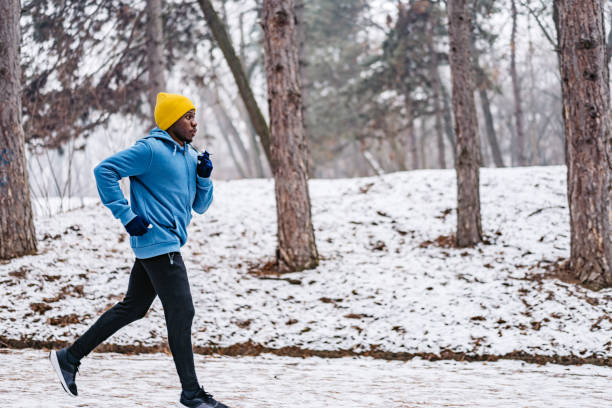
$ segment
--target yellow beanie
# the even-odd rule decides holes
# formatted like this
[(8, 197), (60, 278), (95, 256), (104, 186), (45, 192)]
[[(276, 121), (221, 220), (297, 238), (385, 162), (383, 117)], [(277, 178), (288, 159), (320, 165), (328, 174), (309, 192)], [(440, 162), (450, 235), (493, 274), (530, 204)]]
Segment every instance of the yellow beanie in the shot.
[(154, 115), (157, 126), (162, 130), (166, 130), (186, 113), (190, 110), (195, 110), (196, 109), (191, 100), (184, 96), (177, 94), (173, 94), (160, 92), (157, 95), (155, 110)]

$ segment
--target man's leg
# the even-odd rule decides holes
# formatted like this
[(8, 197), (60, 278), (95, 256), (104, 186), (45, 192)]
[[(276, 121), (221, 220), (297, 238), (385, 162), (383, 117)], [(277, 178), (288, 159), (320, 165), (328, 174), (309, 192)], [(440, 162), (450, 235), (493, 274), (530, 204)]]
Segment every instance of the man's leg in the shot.
[(144, 267), (163, 305), (167, 327), (169, 344), (183, 390), (196, 390), (200, 388), (195, 371), (191, 337), (191, 326), (194, 315), (194, 309), (186, 269), (180, 253), (166, 254), (152, 258), (141, 260)]
[(136, 259), (130, 275), (127, 292), (123, 300), (115, 305), (104, 313), (91, 327), (68, 348), (68, 352), (79, 361), (87, 355), (96, 347), (120, 329), (128, 324), (145, 316), (153, 301), (156, 295), (154, 288), (142, 264), (142, 260)]

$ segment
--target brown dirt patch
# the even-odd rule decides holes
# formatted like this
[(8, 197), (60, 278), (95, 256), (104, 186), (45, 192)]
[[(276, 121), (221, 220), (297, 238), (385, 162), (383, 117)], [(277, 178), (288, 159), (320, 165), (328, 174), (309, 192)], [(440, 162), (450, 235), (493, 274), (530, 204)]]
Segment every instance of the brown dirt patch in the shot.
[[(432, 361), (449, 360), (473, 362), (508, 360), (518, 360), (534, 364), (545, 364), (550, 363), (564, 365), (574, 365), (591, 364), (601, 366), (612, 367), (612, 358), (599, 357), (595, 355), (581, 357), (572, 355), (568, 356), (552, 355), (554, 356), (528, 354), (521, 351), (515, 351), (502, 355), (477, 355), (449, 350), (443, 350), (440, 354), (426, 353), (396, 353), (379, 350), (378, 345), (372, 345), (369, 351), (359, 352), (352, 350), (319, 350), (307, 349), (295, 346), (290, 346), (276, 349), (267, 347), (257, 343), (249, 341), (224, 347), (213, 346), (194, 346), (194, 353), (204, 355), (243, 356), (255, 356), (266, 353), (281, 356), (298, 357), (302, 358), (311, 357), (333, 358), (362, 356), (385, 360), (408, 361), (416, 357)], [(67, 347), (69, 343), (62, 341), (46, 341), (34, 340), (23, 337), (19, 339), (10, 339), (0, 336), (0, 347), (19, 349), (29, 348), (46, 350)], [(155, 346), (102, 344), (94, 351), (99, 352), (114, 352), (128, 355), (154, 353), (169, 353), (168, 344), (164, 343)]]

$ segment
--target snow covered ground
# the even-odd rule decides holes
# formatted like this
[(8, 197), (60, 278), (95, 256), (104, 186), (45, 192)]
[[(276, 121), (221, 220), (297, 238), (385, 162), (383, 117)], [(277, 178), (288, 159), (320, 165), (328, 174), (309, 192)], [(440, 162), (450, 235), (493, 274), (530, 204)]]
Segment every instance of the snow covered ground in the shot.
[[(215, 201), (207, 214), (195, 217), (189, 230), (190, 240), (182, 252), (189, 270), (196, 313), (193, 329), (195, 347), (229, 346), (248, 341), (270, 348), (293, 346), (315, 350), (383, 351), (438, 354), (447, 350), (475, 355), (501, 355), (515, 351), (544, 356), (612, 357), (612, 290), (592, 291), (558, 280), (529, 278), (555, 261), (569, 256), (569, 219), (566, 195), (566, 167), (526, 167), (509, 169), (481, 169), (482, 226), (487, 242), (466, 250), (435, 245), (437, 237), (453, 235), (456, 225), (456, 190), (454, 170), (427, 170), (391, 174), (376, 178), (311, 181), (310, 188), (317, 245), (322, 259), (318, 269), (276, 277), (259, 277), (248, 273), (250, 265), (260, 265), (273, 257), (276, 243), (276, 218), (273, 185), (269, 179), (215, 182)], [(133, 257), (123, 227), (99, 204), (36, 221), (40, 254), (0, 263), (0, 337), (6, 340), (72, 341), (125, 293)], [(161, 305), (157, 299), (147, 317), (121, 330), (108, 341), (114, 344), (155, 346), (166, 342), (166, 330)]]
[[(450, 361), (431, 362), (419, 359), (404, 362), (357, 358), (328, 359), (316, 358), (303, 359), (268, 355), (256, 357), (225, 357), (195, 356), (199, 379), (216, 398), (234, 408), (302, 407), (323, 408), (327, 407), (350, 408), (479, 407), (514, 408), (518, 407), (599, 408), (612, 405), (612, 395), (609, 389), (612, 378), (612, 367), (586, 366), (534, 365), (516, 361), (501, 361), (493, 363), (473, 363)], [(170, 356), (159, 354), (128, 356), (109, 353), (96, 353), (84, 360), (77, 378), (80, 396), (75, 399), (64, 392), (49, 365), (46, 352), (35, 350), (10, 351), (0, 349), (0, 406), (15, 408), (128, 407), (166, 408), (176, 406), (179, 392), (178, 381)]]

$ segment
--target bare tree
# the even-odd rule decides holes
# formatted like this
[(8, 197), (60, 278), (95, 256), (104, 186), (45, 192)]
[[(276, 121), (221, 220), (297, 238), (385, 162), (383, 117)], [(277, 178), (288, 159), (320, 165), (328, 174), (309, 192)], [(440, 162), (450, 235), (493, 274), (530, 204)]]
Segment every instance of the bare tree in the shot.
[(20, 22), (21, 8), (19, 0), (10, 0), (0, 3), (0, 260), (36, 253), (37, 245), (31, 205), (24, 145), (25, 141), (21, 118), (21, 71), (19, 62), (20, 46)]
[(437, 51), (434, 44), (434, 32), (435, 22), (431, 17), (428, 26), (428, 30), (427, 43), (429, 52), (431, 56), (430, 67), (430, 78), (432, 90), (432, 96), (435, 121), (436, 142), (437, 148), (437, 159), (439, 168), (443, 169), (446, 168), (442, 121), (442, 110), (440, 100), (440, 85), (438, 69), (439, 60)]
[(571, 232), (571, 250), (569, 266), (576, 278), (583, 282), (597, 286), (612, 286), (612, 231), (611, 227), (612, 201), (612, 138), (610, 116), (609, 70), (606, 58), (603, 0), (555, 0), (557, 30), (560, 56), (560, 68), (566, 141), (566, 157), (568, 173), (567, 183)]
[(165, 62), (163, 54), (163, 35), (162, 12), (162, 0), (147, 0), (147, 57), (149, 80), (149, 100), (152, 112), (154, 111), (157, 93), (165, 90), (165, 79), (164, 72)]
[(300, 72), (298, 56), (294, 0), (264, 0), (263, 7), (264, 50), (270, 123), (270, 136), (271, 166), (275, 181), (278, 223), (278, 242), (277, 265), (280, 272), (297, 271), (316, 267), (318, 263), (318, 254), (315, 242), (308, 186), (306, 147), (302, 111)]
[(474, 95), (474, 83), (472, 65), (470, 61), (470, 16), (466, 7), (466, 0), (448, 0), (450, 50), (450, 61), (452, 84), (452, 97), (455, 120), (456, 150), (456, 160), (455, 165), (457, 176), (457, 232), (456, 237), (458, 246), (469, 246), (480, 242), (482, 238), (480, 211), (479, 183), (480, 152), (479, 147), (478, 128)]
[(270, 140), (270, 131), (263, 115), (256, 101), (241, 62), (236, 53), (223, 23), (215, 11), (210, 0), (197, 0), (203, 12), (208, 25), (219, 47), (223, 53), (229, 67), (234, 77), (240, 94), (243, 100), (253, 126), (259, 137), (269, 163), (271, 163)]
[(511, 0), (512, 12), (511, 53), (511, 65), (510, 69), (512, 81), (515, 109), (516, 133), (516, 163), (521, 166), (527, 165), (527, 162), (525, 152), (525, 139), (521, 92), (520, 91), (520, 85), (516, 65), (516, 44), (517, 22), (517, 16), (518, 14), (515, 0)]
[(471, 33), (470, 40), (472, 63), (474, 70), (476, 86), (485, 122), (485, 129), (491, 152), (496, 167), (504, 167), (504, 164), (495, 129), (493, 116), (491, 110), (490, 101), (487, 89), (492, 87), (491, 81), (480, 64), (480, 51), (476, 48), (475, 34)]

